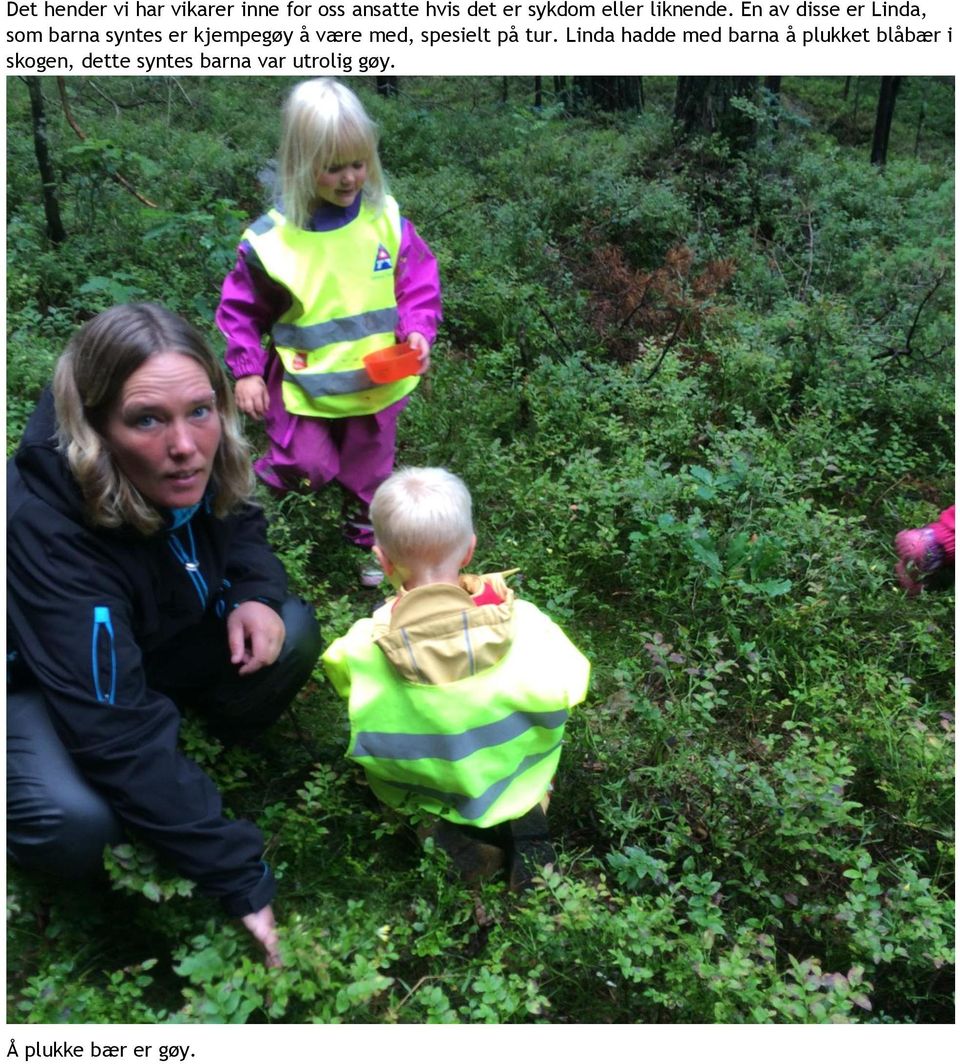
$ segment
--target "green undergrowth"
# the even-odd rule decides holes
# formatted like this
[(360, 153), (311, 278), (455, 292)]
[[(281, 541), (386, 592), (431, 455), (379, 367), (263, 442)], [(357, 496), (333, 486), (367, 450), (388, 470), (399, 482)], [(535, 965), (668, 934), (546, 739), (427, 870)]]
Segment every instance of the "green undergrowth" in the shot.
[[(365, 78), (354, 81), (383, 128), (385, 164), (402, 207), (437, 253), (444, 280), (445, 320), (431, 373), (400, 421), (400, 461), (451, 466), (474, 491), (478, 571), (520, 567), (517, 588), (567, 629), (594, 665), (590, 697), (571, 719), (550, 815), (559, 866), (521, 898), (496, 881), (470, 890), (454, 878), (443, 853), (419, 849), (408, 827), (385, 817), (347, 760), (344, 710), (319, 670), (288, 715), (253, 749), (222, 751), (195, 720), (184, 723), (184, 746), (217, 780), (228, 808), (260, 825), (281, 887), (276, 904), (286, 968), (264, 971), (245, 933), (134, 842), (107, 856), (108, 885), (62, 886), (9, 875), (8, 1018), (28, 1022), (353, 1022), (940, 1023), (953, 1021), (953, 591), (907, 599), (891, 577), (895, 531), (927, 522), (953, 500), (953, 94), (940, 79), (905, 79), (886, 169), (870, 168), (863, 100), (875, 104), (876, 79), (860, 79), (858, 114), (840, 79), (783, 79), (780, 122), (760, 114), (757, 150), (737, 157), (717, 138), (679, 144), (670, 125), (671, 79), (645, 79), (647, 110), (640, 116), (567, 115), (556, 100), (532, 111), (530, 80), (475, 79), (402, 79), (399, 99), (379, 100)], [(243, 223), (263, 206), (257, 174), (276, 151), (274, 116), (285, 82), (246, 79), (68, 79), (84, 149), (58, 115), (53, 79), (43, 79), (68, 242), (46, 245), (23, 87), (8, 86), (8, 439), (10, 448), (70, 331), (92, 313), (124, 298), (161, 299), (215, 336), (211, 314)], [(263, 502), (292, 585), (315, 605), (325, 635), (332, 639), (379, 600), (356, 586), (357, 553), (339, 538), (339, 490)], [(108, 178), (118, 170), (158, 207), (146, 208)], [(916, 156), (913, 136), (921, 102), (927, 114)]]

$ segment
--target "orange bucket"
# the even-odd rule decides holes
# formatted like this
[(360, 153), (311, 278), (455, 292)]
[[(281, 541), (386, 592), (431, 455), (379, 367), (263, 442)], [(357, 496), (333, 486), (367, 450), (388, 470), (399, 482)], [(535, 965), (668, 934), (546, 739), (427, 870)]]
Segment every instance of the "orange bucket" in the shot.
[(420, 365), (420, 356), (418, 350), (408, 343), (402, 343), (372, 352), (363, 357), (363, 363), (372, 381), (376, 384), (390, 383), (419, 373)]

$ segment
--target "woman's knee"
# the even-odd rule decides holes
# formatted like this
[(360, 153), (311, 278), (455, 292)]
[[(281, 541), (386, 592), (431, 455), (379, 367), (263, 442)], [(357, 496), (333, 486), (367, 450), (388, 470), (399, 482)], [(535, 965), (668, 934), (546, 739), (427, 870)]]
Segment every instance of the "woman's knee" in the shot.
[(102, 871), (104, 848), (122, 841), (123, 831), (119, 820), (107, 801), (90, 787), (77, 786), (58, 794), (54, 788), (34, 787), (20, 794), (8, 795), (7, 828), (7, 853), (14, 862), (25, 868), (71, 879), (93, 876)]
[(71, 757), (54, 729), (46, 700), (39, 688), (32, 686), (7, 693), (7, 851), (11, 859), (22, 866), (72, 878), (95, 873), (102, 868), (102, 853), (105, 845), (118, 842), (122, 837), (121, 825), (108, 801), (89, 784)]
[(301, 684), (306, 682), (310, 675), (322, 649), (320, 630), (313, 607), (299, 597), (289, 596), (281, 606), (281, 616), (286, 630), (283, 647), (276, 663), (278, 670), (290, 676), (302, 675)]
[(312, 606), (294, 596), (288, 596), (279, 610), (285, 626), (284, 643), (278, 658), (270, 665), (244, 678), (232, 678), (218, 687), (206, 701), (205, 714), (218, 737), (230, 742), (251, 738), (270, 726), (288, 707), (310, 677), (321, 650), (320, 630)]

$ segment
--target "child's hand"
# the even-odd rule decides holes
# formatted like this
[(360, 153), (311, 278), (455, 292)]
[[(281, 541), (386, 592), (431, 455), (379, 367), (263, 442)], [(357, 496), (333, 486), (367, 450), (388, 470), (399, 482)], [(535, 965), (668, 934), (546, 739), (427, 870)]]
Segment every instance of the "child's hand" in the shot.
[(411, 332), (407, 337), (406, 342), (418, 350), (420, 357), (420, 362), (419, 375), (425, 375), (430, 367), (430, 344), (422, 334), (418, 332)]
[(248, 375), (237, 380), (235, 387), (235, 398), (237, 407), (245, 414), (258, 420), (262, 419), (270, 404), (268, 391), (264, 379), (258, 375)]

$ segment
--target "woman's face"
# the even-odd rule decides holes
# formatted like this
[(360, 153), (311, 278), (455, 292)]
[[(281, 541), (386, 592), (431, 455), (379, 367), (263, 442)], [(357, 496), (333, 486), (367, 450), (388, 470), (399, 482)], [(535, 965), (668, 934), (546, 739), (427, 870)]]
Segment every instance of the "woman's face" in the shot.
[(116, 403), (107, 418), (104, 435), (116, 465), (145, 498), (158, 507), (174, 509), (195, 505), (203, 499), (213, 468), (213, 463), (220, 443), (222, 428), (211, 383), (203, 366), (188, 356), (172, 352), (162, 352), (152, 356), (128, 378)]

